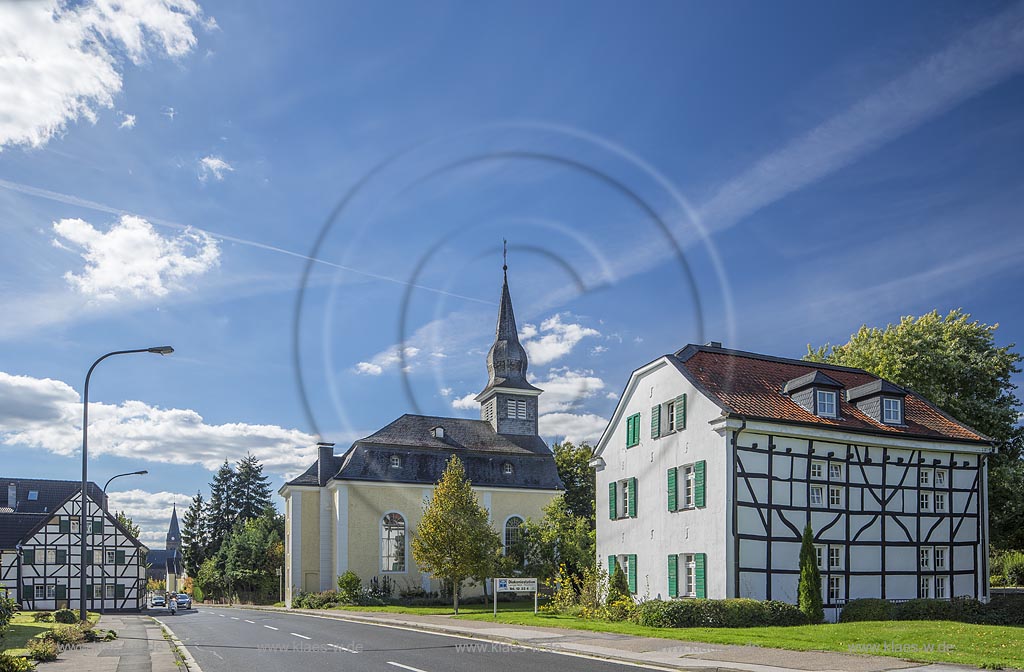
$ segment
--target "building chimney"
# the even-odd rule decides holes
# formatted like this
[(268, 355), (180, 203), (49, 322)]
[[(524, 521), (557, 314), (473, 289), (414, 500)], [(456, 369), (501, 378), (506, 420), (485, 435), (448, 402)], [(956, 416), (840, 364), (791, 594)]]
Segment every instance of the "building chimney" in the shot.
[(320, 486), (324, 486), (333, 475), (333, 470), (334, 442), (318, 442), (318, 482)]
[(17, 506), (17, 487), (16, 483), (11, 482), (8, 487), (8, 507), (12, 509), (12, 510), (16, 510)]
[(716, 341), (710, 341), (705, 344), (707, 348), (708, 347), (721, 349), (722, 347), (722, 342)]

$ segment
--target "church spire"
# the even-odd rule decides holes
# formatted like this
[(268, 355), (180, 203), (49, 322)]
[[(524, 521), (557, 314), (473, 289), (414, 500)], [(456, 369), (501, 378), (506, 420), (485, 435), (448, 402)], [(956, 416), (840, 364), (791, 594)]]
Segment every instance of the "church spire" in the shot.
[(169, 550), (178, 548), (180, 544), (181, 538), (178, 519), (176, 511), (176, 502), (172, 506), (172, 514), (169, 527), (165, 541), (166, 542), (165, 547)]

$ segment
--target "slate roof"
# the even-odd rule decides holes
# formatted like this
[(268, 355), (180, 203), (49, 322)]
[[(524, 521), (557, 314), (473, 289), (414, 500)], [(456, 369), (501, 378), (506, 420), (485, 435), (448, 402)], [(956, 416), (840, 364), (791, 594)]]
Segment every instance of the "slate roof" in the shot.
[(7, 550), (13, 549), (41, 522), (45, 521), (49, 516), (48, 514), (18, 513), (0, 513), (0, 549)]
[[(336, 480), (412, 483), (431, 485), (438, 481), (451, 455), (458, 455), (465, 465), (467, 476), (474, 485), (492, 487), (510, 487), (557, 490), (562, 488), (552, 453), (540, 437), (497, 434), (487, 421), (406, 414), (366, 438), (356, 441), (344, 455), (331, 457), (330, 471)], [(308, 470), (287, 484), (292, 485), (318, 485), (318, 466), (315, 462)], [(444, 439), (435, 438), (430, 429), (439, 426), (444, 427)], [(390, 465), (392, 455), (401, 455), (401, 466), (397, 468)], [(505, 463), (512, 464), (513, 474), (505, 475), (504, 468)]]
[(871, 382), (852, 388), (848, 389), (846, 394), (847, 400), (852, 402), (864, 398), (879, 394), (885, 394), (899, 396), (905, 396), (908, 391), (888, 381), (880, 378)]
[(754, 418), (824, 426), (839, 429), (875, 433), (982, 443), (991, 443), (988, 438), (948, 415), (914, 392), (906, 389), (904, 426), (888, 425), (875, 420), (847, 401), (844, 395), (838, 395), (840, 405), (838, 418), (819, 417), (799, 405), (782, 391), (788, 381), (819, 371), (848, 390), (883, 380), (864, 370), (776, 357), (716, 347), (691, 344), (667, 357), (681, 372), (724, 411)]
[[(61, 506), (69, 497), (80, 489), (81, 482), (68, 480), (35, 479), (0, 477), (0, 503), (7, 505), (8, 489), (10, 484), (16, 484), (16, 503), (15, 512), (22, 513), (49, 513)], [(105, 496), (101, 489), (94, 482), (88, 482), (89, 496), (98, 503), (103, 503)], [(37, 498), (33, 500), (28, 498), (31, 491), (37, 492)]]

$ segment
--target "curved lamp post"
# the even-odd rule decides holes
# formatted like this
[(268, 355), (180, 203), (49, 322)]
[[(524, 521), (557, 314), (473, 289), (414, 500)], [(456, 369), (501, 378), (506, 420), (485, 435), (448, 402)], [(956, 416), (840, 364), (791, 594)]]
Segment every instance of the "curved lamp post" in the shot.
[[(101, 540), (101, 552), (103, 555), (103, 562), (101, 565), (101, 603), (100, 612), (105, 614), (106, 590), (105, 592), (106, 581), (105, 581), (107, 573), (106, 566), (105, 545)], [(121, 473), (111, 477), (105, 484), (102, 489), (105, 500), (107, 489), (112, 481), (121, 477), (135, 475), (147, 475), (149, 470), (140, 470), (138, 471)]]
[(92, 373), (99, 363), (112, 356), (125, 354), (146, 353), (168, 355), (174, 352), (172, 346), (159, 346), (149, 348), (115, 351), (103, 355), (94, 362), (87, 372), (83, 394), (82, 488), (81, 497), (80, 526), (80, 618), (84, 623), (87, 619), (86, 599), (87, 537), (87, 488), (88, 422), (89, 385)]

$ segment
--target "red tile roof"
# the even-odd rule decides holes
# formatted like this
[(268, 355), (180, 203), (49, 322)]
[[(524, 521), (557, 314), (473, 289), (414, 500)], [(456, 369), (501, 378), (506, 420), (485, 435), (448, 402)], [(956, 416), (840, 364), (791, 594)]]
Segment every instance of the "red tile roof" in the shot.
[(888, 425), (875, 420), (845, 400), (845, 392), (840, 395), (840, 418), (823, 418), (812, 413), (781, 392), (786, 382), (819, 369), (848, 389), (879, 379), (863, 370), (774, 357), (708, 346), (689, 345), (672, 356), (680, 370), (724, 408), (737, 414), (775, 420), (823, 425), (837, 429), (964, 441), (988, 442), (987, 438), (944, 413), (923, 398), (909, 390), (905, 400), (905, 426)]

